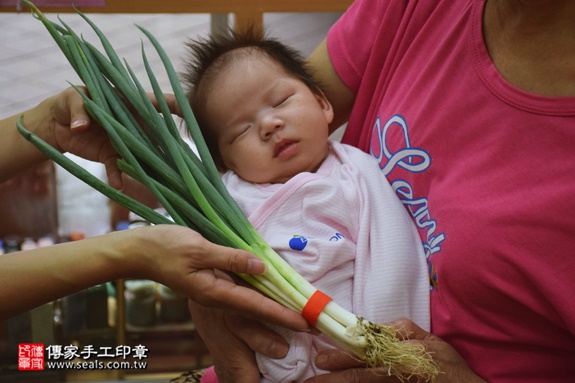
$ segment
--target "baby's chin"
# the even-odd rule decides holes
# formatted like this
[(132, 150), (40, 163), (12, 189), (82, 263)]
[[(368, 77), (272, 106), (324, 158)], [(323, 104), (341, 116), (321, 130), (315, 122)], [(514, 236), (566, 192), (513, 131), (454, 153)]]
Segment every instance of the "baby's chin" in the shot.
[(272, 172), (267, 173), (265, 172), (254, 172), (248, 171), (240, 172), (236, 171), (236, 174), (245, 181), (257, 184), (281, 184), (285, 183), (296, 176), (303, 173), (316, 173), (327, 157), (327, 152), (326, 155), (311, 161), (307, 160), (304, 163), (305, 157), (300, 157), (299, 161), (295, 160), (290, 162), (290, 166), (282, 166), (282, 168)]
[(283, 184), (287, 182), (298, 175), (306, 173), (316, 173), (319, 168), (323, 162), (316, 165), (307, 167), (303, 167), (283, 175), (279, 175), (273, 178), (269, 178), (260, 182), (250, 181), (250, 182), (262, 184)]
[(304, 172), (306, 170), (296, 170), (288, 172), (281, 174), (265, 175), (260, 173), (258, 174), (249, 174), (235, 172), (239, 177), (245, 181), (256, 184), (281, 184), (285, 183), (297, 175)]

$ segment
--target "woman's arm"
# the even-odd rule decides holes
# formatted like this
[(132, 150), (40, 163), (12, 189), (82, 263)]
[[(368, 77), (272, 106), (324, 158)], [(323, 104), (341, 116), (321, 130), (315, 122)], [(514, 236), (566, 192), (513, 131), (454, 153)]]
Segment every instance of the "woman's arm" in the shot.
[[(308, 325), (300, 315), (248, 288), (237, 285), (229, 275), (218, 270), (250, 274), (263, 272), (266, 266), (254, 256), (244, 251), (220, 246), (211, 243), (189, 228), (175, 225), (160, 225), (107, 234), (103, 236), (23, 252), (7, 254), (0, 258), (0, 320), (45, 303), (97, 284), (120, 278), (138, 278), (154, 280), (186, 295), (203, 305), (228, 308), (265, 318), (271, 322), (295, 329), (308, 330)], [(62, 152), (69, 152), (90, 160), (106, 164), (109, 184), (120, 189), (122, 185), (120, 173), (115, 164), (118, 156), (112, 147), (105, 130), (91, 121), (83, 105), (82, 97), (73, 88), (69, 88), (45, 100), (37, 106), (22, 113), (0, 121), (0, 183), (24, 170), (45, 160), (45, 156), (19, 134), (15, 123), (22, 114), (25, 127)], [(178, 111), (173, 95), (165, 95), (172, 111)]]
[(295, 329), (306, 330), (308, 326), (304, 319), (297, 313), (284, 307), (253, 290), (236, 284), (230, 276), (215, 269), (239, 273), (259, 274), (265, 271), (265, 265), (253, 255), (244, 251), (212, 244), (197, 233), (185, 227), (176, 225), (158, 225), (110, 233), (102, 236), (20, 252), (6, 254), (0, 257), (0, 319), (5, 319), (32, 308), (97, 284), (121, 278), (137, 278), (154, 280), (188, 296), (201, 304), (216, 307), (224, 307), (259, 316)]
[(306, 64), (311, 73), (332, 105), (334, 110), (334, 119), (330, 127), (330, 134), (339, 127), (348, 121), (355, 99), (354, 93), (345, 85), (336, 72), (333, 66), (327, 50), (327, 42), (325, 38), (316, 48), (308, 58)]
[[(0, 183), (5, 181), (27, 169), (47, 159), (46, 157), (24, 138), (20, 134), (16, 128), (16, 124), (19, 114), (0, 121), (0, 135), (2, 138), (0, 141)], [(25, 119), (27, 126), (33, 125), (27, 121), (33, 120), (33, 116), (26, 116)]]
[(111, 145), (104, 129), (92, 121), (84, 108), (82, 97), (72, 88), (68, 88), (60, 93), (46, 99), (35, 107), (13, 116), (0, 121), (0, 183), (45, 160), (46, 156), (25, 139), (18, 131), (16, 125), (18, 118), (22, 115), (24, 126), (52, 146), (63, 152), (69, 152), (89, 160), (103, 163), (106, 167), (109, 182), (111, 186), (118, 188), (122, 186), (120, 172), (116, 166), (117, 154)]

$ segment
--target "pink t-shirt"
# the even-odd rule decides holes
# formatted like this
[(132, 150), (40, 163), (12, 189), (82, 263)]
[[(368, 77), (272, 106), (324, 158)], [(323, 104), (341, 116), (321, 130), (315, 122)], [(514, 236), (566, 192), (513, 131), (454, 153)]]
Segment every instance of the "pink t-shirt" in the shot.
[(335, 69), (357, 98), (343, 141), (369, 152), (380, 161), (380, 166), (415, 221), (426, 250), (435, 287), (431, 293), (432, 331), (455, 347), (475, 372), (490, 382), (572, 382), (575, 376), (575, 169), (575, 97), (556, 98), (539, 96), (519, 90), (505, 81), (491, 62), (482, 37), (483, 0), (437, 0), (415, 1), (357, 0), (328, 33), (328, 50)]

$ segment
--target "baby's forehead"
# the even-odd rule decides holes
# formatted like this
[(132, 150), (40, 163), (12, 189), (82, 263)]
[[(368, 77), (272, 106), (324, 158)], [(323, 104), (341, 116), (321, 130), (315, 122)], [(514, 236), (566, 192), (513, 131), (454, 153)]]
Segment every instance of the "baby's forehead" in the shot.
[(232, 73), (236, 75), (235, 71), (241, 71), (245, 70), (253, 65), (261, 66), (265, 66), (266, 71), (273, 71), (285, 75), (290, 76), (289, 72), (281, 63), (281, 62), (260, 49), (253, 49), (249, 48), (238, 48), (223, 55), (216, 61), (213, 64), (209, 70), (212, 84)]
[(224, 62), (224, 65), (232, 66), (235, 64), (244, 64), (247, 62), (263, 62), (267, 61), (271, 63), (275, 63), (279, 64), (278, 60), (274, 59), (269, 53), (262, 49), (258, 47), (253, 47), (240, 47), (225, 53), (220, 59)]
[(283, 59), (274, 55), (259, 47), (250, 47), (242, 47), (229, 51), (222, 55), (212, 63), (204, 75), (202, 85), (205, 97), (211, 97), (214, 90), (222, 86), (222, 84), (227, 84), (230, 78), (235, 79), (239, 77), (245, 80), (255, 73), (259, 73), (258, 78), (272, 75), (275, 79), (284, 78), (288, 78), (299, 81), (309, 87), (309, 86), (298, 74), (293, 72), (292, 68), (286, 66)]
[(211, 62), (206, 68), (200, 80), (197, 88), (209, 92), (216, 83), (223, 78), (225, 78), (229, 73), (246, 65), (257, 62), (261, 63), (267, 61), (272, 65), (278, 61), (275, 60), (261, 48), (249, 46), (250, 47), (241, 47), (225, 52)]

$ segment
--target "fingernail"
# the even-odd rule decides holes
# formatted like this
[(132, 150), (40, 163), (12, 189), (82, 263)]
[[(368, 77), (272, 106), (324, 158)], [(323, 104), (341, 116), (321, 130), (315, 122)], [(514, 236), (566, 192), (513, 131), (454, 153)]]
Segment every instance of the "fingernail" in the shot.
[(87, 122), (87, 121), (79, 119), (80, 120), (74, 120), (71, 124), (70, 126), (72, 130), (84, 126)]
[(255, 274), (260, 274), (264, 272), (265, 272), (265, 267), (266, 269), (265, 263), (258, 259), (255, 259), (251, 258), (249, 259), (248, 260), (248, 270), (252, 271)]
[(287, 354), (289, 350), (289, 346), (287, 344), (280, 342), (275, 342), (270, 346), (269, 351), (269, 355), (270, 357), (279, 359), (280, 358), (284, 358)]

